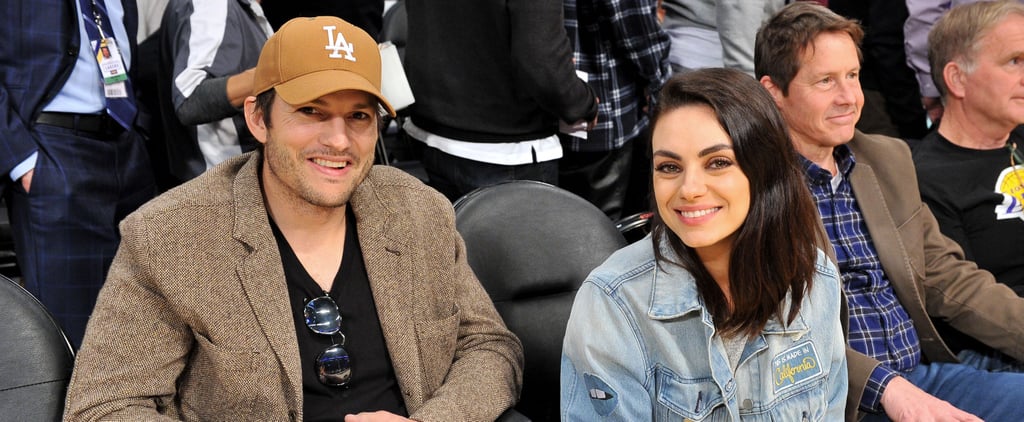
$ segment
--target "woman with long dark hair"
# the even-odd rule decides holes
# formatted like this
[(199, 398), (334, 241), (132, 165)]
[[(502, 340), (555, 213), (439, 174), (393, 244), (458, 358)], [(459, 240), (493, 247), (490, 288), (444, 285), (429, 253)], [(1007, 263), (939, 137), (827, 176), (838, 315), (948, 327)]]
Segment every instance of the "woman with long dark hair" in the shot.
[(562, 349), (562, 420), (708, 420), (835, 421), (843, 418), (847, 387), (844, 335), (840, 323), (841, 296), (838, 271), (821, 248), (828, 247), (814, 205), (803, 181), (784, 123), (768, 93), (754, 79), (736, 70), (706, 69), (674, 77), (662, 88), (652, 122), (653, 191), (656, 211), (650, 236), (615, 253), (589, 276), (576, 297)]

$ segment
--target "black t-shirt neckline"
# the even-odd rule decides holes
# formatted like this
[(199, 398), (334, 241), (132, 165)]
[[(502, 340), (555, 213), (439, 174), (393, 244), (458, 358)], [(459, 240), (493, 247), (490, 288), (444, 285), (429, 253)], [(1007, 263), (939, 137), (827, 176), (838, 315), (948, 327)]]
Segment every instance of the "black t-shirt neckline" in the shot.
[(346, 387), (333, 387), (320, 384), (315, 371), (315, 357), (336, 341), (340, 341), (341, 336), (328, 336), (315, 333), (306, 326), (303, 315), (305, 304), (311, 299), (322, 296), (324, 292), (306, 271), (283, 235), (270, 217), (271, 225), (281, 255), (296, 332), (302, 369), (303, 399), (303, 419), (307, 421), (340, 421), (345, 414), (381, 410), (408, 416), (385, 342), (358, 239), (354, 215), (349, 208), (346, 215), (346, 233), (342, 261), (328, 295), (337, 303), (342, 316), (341, 331), (346, 337), (344, 347), (350, 354), (353, 372), (353, 380)]

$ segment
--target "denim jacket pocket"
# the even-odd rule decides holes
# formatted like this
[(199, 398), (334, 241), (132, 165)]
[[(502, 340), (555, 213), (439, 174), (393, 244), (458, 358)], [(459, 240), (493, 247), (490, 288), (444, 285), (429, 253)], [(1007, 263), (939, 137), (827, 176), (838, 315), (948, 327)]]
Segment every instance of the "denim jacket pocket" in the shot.
[(681, 377), (664, 368), (658, 368), (655, 373), (656, 391), (657, 404), (655, 410), (655, 420), (674, 421), (715, 421), (724, 416), (724, 420), (728, 420), (728, 412), (713, 412), (725, 402), (721, 390), (711, 377), (692, 379)]
[(814, 382), (803, 386), (798, 390), (790, 392), (777, 400), (770, 408), (771, 421), (792, 421), (796, 422), (825, 421), (827, 412), (826, 379), (822, 378)]

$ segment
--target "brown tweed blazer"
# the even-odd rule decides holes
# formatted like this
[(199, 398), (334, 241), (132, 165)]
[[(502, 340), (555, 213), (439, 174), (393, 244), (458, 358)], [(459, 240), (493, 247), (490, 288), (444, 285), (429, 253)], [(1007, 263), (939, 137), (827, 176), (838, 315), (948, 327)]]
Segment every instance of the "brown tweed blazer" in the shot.
[[(850, 182), (885, 273), (901, 303), (913, 321), (919, 337), (924, 360), (930, 362), (957, 362), (956, 358), (943, 341), (930, 318), (940, 318), (961, 331), (1019, 360), (1024, 360), (1024, 301), (1005, 285), (997, 283), (989, 272), (978, 269), (975, 263), (965, 260), (962, 250), (955, 242), (941, 234), (934, 216), (920, 198), (916, 174), (909, 149), (903, 140), (876, 135), (867, 135), (858, 131), (848, 144), (856, 159)], [(847, 420), (856, 420), (860, 400), (871, 372), (881, 362), (848, 348), (849, 390), (847, 405)]]
[[(282, 421), (302, 419), (301, 371), (296, 338), (281, 261), (259, 187), (260, 154), (256, 152), (232, 159), (141, 207), (121, 224), (122, 242), (87, 329), (68, 392), (65, 421), (124, 420)], [(377, 166), (356, 191), (351, 200), (370, 283), (390, 356), (411, 418), (424, 421), (491, 421), (516, 402), (520, 390), (523, 358), (519, 340), (508, 331), (466, 261), (463, 241), (455, 230), (452, 206), (444, 197), (397, 169)]]

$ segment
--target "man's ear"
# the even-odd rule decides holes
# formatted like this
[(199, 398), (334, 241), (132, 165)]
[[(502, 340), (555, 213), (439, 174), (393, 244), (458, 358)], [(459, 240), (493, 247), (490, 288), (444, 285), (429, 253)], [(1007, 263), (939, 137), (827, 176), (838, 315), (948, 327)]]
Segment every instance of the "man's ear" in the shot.
[(256, 96), (249, 96), (244, 101), (244, 113), (247, 126), (252, 135), (261, 143), (265, 144), (267, 129), (263, 116), (263, 112), (256, 106)]
[(962, 98), (966, 95), (965, 88), (965, 84), (968, 74), (960, 64), (955, 61), (947, 62), (942, 71), (942, 76), (947, 88), (947, 96), (958, 98)]
[(764, 75), (759, 80), (760, 84), (767, 90), (774, 100), (777, 107), (781, 107), (780, 103), (784, 96), (781, 90), (772, 80), (769, 75)]

